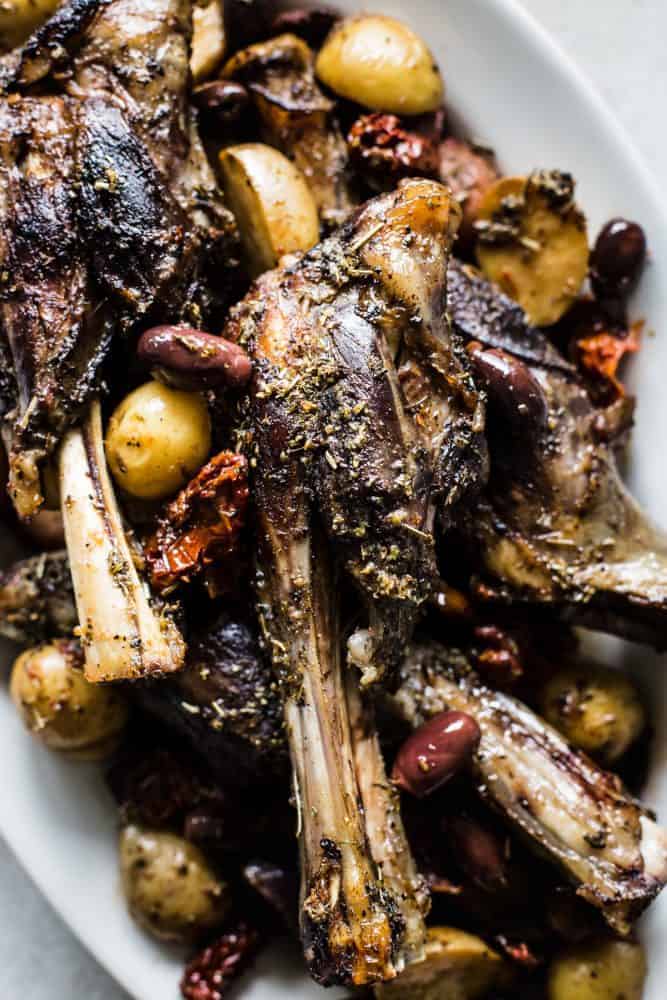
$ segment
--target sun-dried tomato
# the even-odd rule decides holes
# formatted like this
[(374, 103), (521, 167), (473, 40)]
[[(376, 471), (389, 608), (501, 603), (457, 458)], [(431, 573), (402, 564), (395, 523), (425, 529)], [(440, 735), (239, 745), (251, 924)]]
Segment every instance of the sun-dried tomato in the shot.
[(576, 352), (579, 365), (583, 368), (584, 372), (607, 386), (611, 400), (625, 397), (625, 389), (617, 374), (620, 362), (626, 354), (636, 352), (640, 346), (640, 336), (644, 322), (638, 321), (630, 326), (627, 331), (597, 331), (588, 336), (581, 337), (576, 340)]
[(181, 985), (181, 992), (185, 1000), (222, 1000), (233, 981), (237, 979), (251, 963), (259, 946), (259, 934), (242, 920), (237, 925), (226, 932), (191, 961), (186, 968)]
[(159, 591), (163, 593), (172, 589), (180, 582), (188, 582), (204, 572), (209, 590), (219, 594), (221, 575), (214, 570), (230, 567), (234, 558), (238, 556), (248, 499), (247, 462), (244, 456), (224, 450), (209, 462), (168, 507), (146, 549), (146, 558), (152, 584)]
[(383, 189), (393, 187), (399, 178), (411, 176), (436, 176), (438, 169), (438, 155), (435, 143), (429, 137), (405, 129), (399, 118), (390, 114), (374, 113), (362, 116), (352, 125), (347, 138), (351, 161), (372, 187)]

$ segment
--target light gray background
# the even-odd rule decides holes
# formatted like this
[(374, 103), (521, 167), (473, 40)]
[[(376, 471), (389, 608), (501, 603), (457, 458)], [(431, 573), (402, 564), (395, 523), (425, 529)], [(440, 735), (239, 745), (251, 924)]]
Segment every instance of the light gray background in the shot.
[[(667, 104), (667, 62), (663, 43), (667, 33), (667, 8), (662, 0), (557, 0), (523, 0), (526, 7), (553, 32), (607, 99), (659, 179), (667, 175), (667, 134), (663, 125)], [(0, 997), (15, 1000), (130, 1000), (126, 995), (79, 945), (20, 870), (7, 848), (0, 842)]]

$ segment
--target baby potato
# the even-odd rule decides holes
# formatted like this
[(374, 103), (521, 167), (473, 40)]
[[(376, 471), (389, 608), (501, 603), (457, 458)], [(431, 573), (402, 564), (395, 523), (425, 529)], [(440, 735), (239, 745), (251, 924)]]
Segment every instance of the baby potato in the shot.
[(28, 729), (48, 747), (82, 759), (102, 759), (115, 748), (128, 716), (127, 705), (118, 691), (109, 685), (94, 685), (85, 680), (80, 648), (70, 640), (63, 639), (28, 650), (18, 657), (12, 668), (10, 684), (11, 697)]
[(225, 54), (225, 33), (222, 4), (222, 0), (209, 0), (193, 7), (193, 32), (190, 65), (193, 81), (196, 85), (211, 76), (220, 64)]
[(120, 839), (120, 866), (123, 887), (131, 914), (141, 926), (159, 939), (181, 942), (197, 938), (202, 932), (223, 922), (230, 910), (231, 900), (229, 886), (216, 875), (199, 849), (181, 837), (168, 832), (156, 831), (137, 826), (128, 826), (122, 831)]
[(595, 665), (581, 665), (559, 671), (548, 680), (540, 694), (540, 709), (546, 719), (576, 746), (595, 756), (609, 765), (622, 756), (641, 734), (645, 726), (645, 713), (636, 688), (626, 675), (616, 670)]
[(585, 218), (574, 201), (574, 183), (570, 175), (554, 171), (538, 171), (527, 177), (505, 177), (489, 187), (478, 209), (476, 257), (484, 275), (523, 307), (532, 323), (538, 326), (549, 326), (555, 323), (573, 303), (587, 274), (589, 253)]
[(253, 277), (275, 267), (280, 257), (289, 252), (309, 249), (319, 241), (319, 227), (317, 206), (304, 176), (295, 165), (276, 149), (260, 143), (247, 143), (226, 148), (220, 154), (223, 187), (228, 204), (236, 219), (248, 267)]
[(401, 21), (382, 15), (362, 15), (343, 20), (333, 28), (318, 55), (316, 63), (316, 75), (335, 93), (373, 110), (405, 115), (417, 115), (436, 110), (442, 103), (444, 92), (443, 82), (434, 58), (423, 40)]
[(0, 4), (0, 50), (7, 50), (22, 44), (32, 32), (53, 13), (60, 4), (61, 0), (4, 0)]
[(548, 975), (548, 1000), (641, 1000), (646, 972), (646, 961), (642, 947), (637, 943), (608, 939), (580, 945), (567, 950), (553, 960)]
[(498, 953), (489, 948), (483, 940), (459, 929), (450, 927), (428, 927), (424, 959), (408, 966), (404, 973), (396, 979), (375, 987), (375, 1000), (474, 1000), (479, 997), (486, 996), (491, 987), (503, 985), (508, 975), (507, 967)]
[(107, 460), (114, 479), (120, 487), (133, 497), (146, 500), (163, 499), (175, 493), (205, 464), (211, 449), (211, 426), (206, 402), (200, 394), (172, 389), (153, 379), (127, 395), (116, 408), (109, 421), (105, 445)]

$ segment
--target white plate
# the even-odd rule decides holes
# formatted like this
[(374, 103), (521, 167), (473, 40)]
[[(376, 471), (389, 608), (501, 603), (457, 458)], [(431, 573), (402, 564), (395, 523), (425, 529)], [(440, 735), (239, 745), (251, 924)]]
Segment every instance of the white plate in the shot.
[[(633, 377), (640, 390), (631, 479), (634, 491), (656, 518), (666, 521), (667, 477), (663, 464), (667, 401), (663, 383), (667, 369), (667, 220), (657, 189), (614, 119), (575, 68), (513, 0), (338, 0), (343, 9), (373, 9), (405, 18), (428, 40), (445, 74), (449, 104), (459, 112), (475, 135), (496, 148), (506, 169), (524, 172), (537, 165), (567, 169), (576, 175), (580, 200), (589, 217), (592, 232), (611, 215), (622, 214), (640, 221), (646, 228), (654, 258), (641, 286), (635, 310), (664, 335), (646, 339), (633, 368)], [(0, 698), (0, 759), (7, 761), (0, 798), (0, 829), (29, 873), (67, 923), (102, 964), (138, 1000), (177, 1000), (182, 958), (154, 944), (134, 927), (125, 912), (117, 878), (114, 811), (96, 769), (65, 763), (44, 751), (24, 733), (6, 697)], [(628, 659), (650, 692), (660, 735), (647, 800), (667, 817), (667, 729), (664, 664), (645, 651), (608, 642), (612, 657)], [(267, 956), (242, 995), (253, 1000), (292, 1000), (323, 995), (305, 979), (287, 946)], [(663, 1000), (667, 969), (667, 894), (644, 922), (644, 936), (651, 954), (647, 1000)]]

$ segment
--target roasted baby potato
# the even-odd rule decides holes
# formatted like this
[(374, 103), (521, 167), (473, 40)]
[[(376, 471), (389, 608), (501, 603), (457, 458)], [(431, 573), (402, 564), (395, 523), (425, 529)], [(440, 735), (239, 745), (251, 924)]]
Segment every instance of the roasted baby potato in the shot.
[(295, 165), (276, 149), (259, 143), (249, 143), (225, 148), (220, 155), (222, 180), (227, 202), (237, 221), (248, 269), (254, 277), (274, 267), (285, 253), (311, 248), (319, 240), (319, 226), (317, 208), (312, 194), (305, 179)]
[(225, 33), (222, 4), (222, 0), (207, 0), (193, 8), (193, 32), (190, 65), (193, 81), (196, 84), (211, 76), (222, 61), (225, 53)]
[(284, 153), (303, 174), (313, 194), (320, 216), (325, 223), (336, 225), (343, 221), (352, 207), (347, 175), (347, 150), (334, 117), (335, 103), (322, 92), (315, 78), (313, 52), (302, 39), (292, 34), (284, 34), (238, 51), (226, 64), (223, 71), (225, 77), (242, 84), (249, 92), (261, 122), (261, 138)]
[(548, 1000), (641, 1000), (646, 972), (646, 962), (643, 948), (637, 943), (608, 939), (580, 945), (567, 950), (553, 960), (548, 977)]
[(442, 78), (432, 55), (424, 41), (402, 22), (384, 15), (363, 15), (345, 19), (335, 26), (320, 51), (315, 64), (318, 78), (337, 94), (370, 109), (405, 115), (416, 115), (436, 110), (442, 102), (444, 91)]
[(131, 914), (141, 926), (159, 939), (174, 941), (187, 941), (197, 937), (204, 931), (220, 924), (229, 913), (231, 903), (230, 888), (212, 869), (201, 851), (182, 837), (169, 833), (132, 825), (122, 831), (120, 839), (120, 866), (123, 887)]
[(200, 394), (172, 389), (156, 381), (149, 381), (126, 396), (112, 413), (107, 430), (105, 446), (107, 459), (112, 474), (118, 485), (133, 497), (146, 500), (164, 499), (179, 490), (205, 463), (211, 450), (211, 426), (206, 402)]
[(523, 307), (534, 325), (547, 326), (554, 324), (573, 303), (587, 274), (589, 254), (585, 217), (574, 201), (574, 182), (570, 175), (554, 171), (538, 171), (527, 177), (507, 177), (497, 181), (486, 193), (478, 209), (476, 253), (479, 265), (486, 276)]
[(43, 22), (51, 15), (60, 4), (61, 0), (4, 0), (0, 4), (0, 50), (5, 51), (19, 45)]
[(102, 759), (114, 749), (126, 724), (128, 713), (126, 701), (114, 687), (90, 684), (84, 677), (82, 655), (79, 645), (69, 640), (63, 639), (28, 650), (20, 655), (13, 665), (10, 683), (11, 697), (28, 729), (48, 747), (82, 759)]
[(596, 665), (583, 665), (556, 672), (546, 683), (540, 695), (540, 709), (546, 720), (565, 735), (573, 744), (609, 764), (617, 760), (640, 736), (645, 726), (645, 713), (636, 688), (627, 676), (619, 671)]
[(508, 969), (502, 958), (479, 938), (466, 932), (451, 927), (429, 927), (427, 933), (424, 961), (411, 964), (396, 980), (375, 987), (376, 1000), (473, 1000), (486, 994), (491, 987), (506, 982), (508, 975)]

